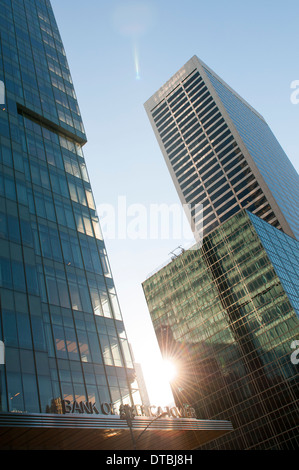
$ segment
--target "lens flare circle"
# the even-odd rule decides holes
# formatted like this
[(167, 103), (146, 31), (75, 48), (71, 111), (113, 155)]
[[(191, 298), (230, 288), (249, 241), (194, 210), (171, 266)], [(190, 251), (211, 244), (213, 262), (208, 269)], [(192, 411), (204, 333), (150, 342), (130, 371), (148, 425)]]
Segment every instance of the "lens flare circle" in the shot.
[(126, 37), (139, 37), (147, 33), (151, 26), (153, 21), (153, 8), (148, 1), (138, 1), (134, 0), (132, 1), (125, 1), (116, 6), (113, 17), (114, 26), (117, 32), (122, 35)]

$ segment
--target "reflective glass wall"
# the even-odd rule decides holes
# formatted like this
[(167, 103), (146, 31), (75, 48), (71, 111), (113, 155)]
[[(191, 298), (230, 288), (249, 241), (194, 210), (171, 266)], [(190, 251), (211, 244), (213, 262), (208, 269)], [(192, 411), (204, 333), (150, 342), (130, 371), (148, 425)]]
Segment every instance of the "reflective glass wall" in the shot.
[(121, 403), (131, 403), (136, 395), (136, 403), (141, 403), (134, 377), (134, 371), (126, 334), (97, 214), (82, 148), (86, 138), (65, 54), (49, 0), (1, 0), (0, 19), (0, 80), (5, 84), (5, 102), (0, 109), (0, 336), (5, 345), (5, 365), (0, 365), (0, 412), (62, 413), (62, 400), (97, 403), (111, 403), (117, 407)]
[[(298, 299), (295, 305), (294, 288), (299, 280), (298, 242), (256, 217), (242, 211), (204, 238), (202, 249), (188, 250), (143, 283), (144, 292), (162, 353), (176, 363), (178, 375), (172, 386), (177, 405), (192, 404), (200, 419), (226, 419), (232, 422), (235, 431), (209, 444), (206, 448), (219, 449), (298, 449), (298, 424), (299, 420), (298, 397), (298, 363), (294, 343), (299, 338)], [(296, 268), (291, 271), (285, 262)], [(287, 271), (292, 278), (292, 284), (286, 275)], [(298, 244), (295, 250), (292, 243)], [(272, 255), (267, 253), (271, 249)]]
[(210, 80), (238, 131), (271, 191), (277, 201), (298, 240), (299, 237), (299, 218), (298, 214), (299, 198), (299, 176), (267, 124), (258, 114), (207, 69), (205, 70)]

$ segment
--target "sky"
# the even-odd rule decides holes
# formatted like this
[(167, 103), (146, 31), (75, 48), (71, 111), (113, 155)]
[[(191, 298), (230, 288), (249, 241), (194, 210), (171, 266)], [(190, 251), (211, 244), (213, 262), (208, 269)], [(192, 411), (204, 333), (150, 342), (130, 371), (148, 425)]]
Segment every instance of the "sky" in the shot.
[[(159, 225), (158, 235), (139, 230), (134, 223), (134, 213), (142, 213), (149, 226), (151, 209), (163, 204), (179, 206), (180, 202), (144, 108), (143, 104), (195, 54), (200, 58), (258, 111), (266, 120), (295, 167), (299, 170), (299, 93), (295, 94), (299, 86), (298, 46), (299, 42), (299, 0), (216, 0), (210, 1), (192, 0), (86, 0), (51, 0), (66, 52), (88, 139), (84, 152), (93, 191), (99, 214), (103, 214), (103, 232), (128, 337), (133, 349), (136, 362), (141, 362), (152, 404), (164, 405), (173, 400), (160, 364), (161, 357), (141, 284), (148, 276), (171, 257), (171, 253), (181, 245), (192, 244), (192, 235), (183, 217), (178, 234), (171, 230), (165, 234)], [(119, 219), (125, 215), (125, 230), (120, 230)]]

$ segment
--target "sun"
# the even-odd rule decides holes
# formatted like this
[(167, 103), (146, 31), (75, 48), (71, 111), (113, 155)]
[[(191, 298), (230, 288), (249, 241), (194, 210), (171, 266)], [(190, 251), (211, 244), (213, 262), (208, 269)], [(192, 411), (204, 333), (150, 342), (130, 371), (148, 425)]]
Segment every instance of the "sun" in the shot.
[(164, 359), (162, 362), (161, 368), (163, 373), (166, 380), (170, 383), (176, 378), (177, 374), (177, 369), (175, 365), (172, 361), (168, 359)]
[(148, 357), (141, 362), (145, 381), (151, 404), (156, 405), (167, 406), (171, 403), (175, 403), (171, 389), (171, 384), (178, 374), (174, 363), (169, 359)]

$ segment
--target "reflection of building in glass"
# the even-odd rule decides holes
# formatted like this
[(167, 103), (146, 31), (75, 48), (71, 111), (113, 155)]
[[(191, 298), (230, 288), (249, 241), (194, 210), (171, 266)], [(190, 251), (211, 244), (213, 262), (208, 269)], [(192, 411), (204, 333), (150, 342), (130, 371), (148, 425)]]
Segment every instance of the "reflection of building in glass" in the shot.
[[(197, 57), (193, 57), (163, 86), (146, 102), (145, 107), (166, 162), (182, 203), (191, 205), (191, 214), (197, 233), (201, 233), (201, 223), (203, 215), (203, 233), (207, 234), (223, 222), (242, 209), (246, 209), (292, 236), (299, 237), (299, 178), (295, 170), (263, 118), (244, 100), (238, 95), (219, 77), (201, 61)], [(196, 204), (203, 204), (203, 210), (197, 208)]]
[(121, 402), (127, 403), (140, 402), (139, 390), (133, 390), (134, 370), (127, 339), (104, 243), (102, 238), (90, 183), (82, 150), (86, 138), (64, 50), (50, 4), (48, 0), (20, 1), (8, 1), (1, 3), (1, 36), (2, 58), (0, 65), (0, 79), (5, 82), (7, 110), (0, 112), (0, 282), (1, 310), (0, 339), (5, 342), (6, 362), (0, 368), (1, 412), (40, 413), (61, 413), (63, 399), (71, 402), (111, 403), (117, 407)]
[(299, 242), (246, 211), (241, 211), (205, 237), (201, 248), (186, 251), (144, 282), (143, 288), (163, 356), (175, 358), (179, 369), (177, 381), (172, 385), (177, 406), (188, 402), (195, 408), (199, 419), (229, 419), (233, 424), (235, 431), (211, 443), (208, 448), (219, 449), (298, 449), (298, 424), (299, 420), (298, 397), (298, 366), (291, 362), (292, 342), (299, 339)]

